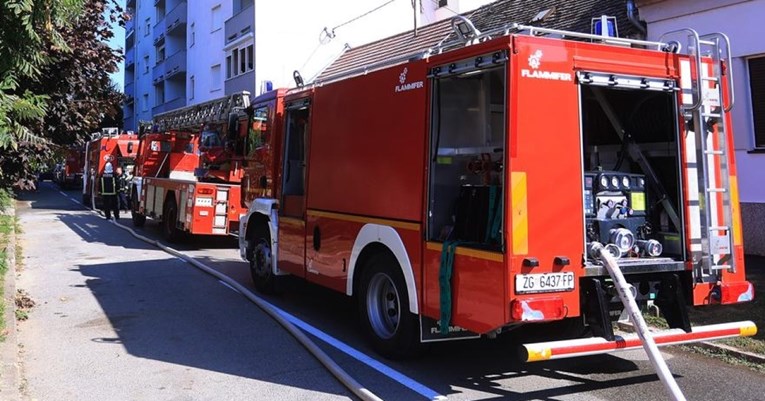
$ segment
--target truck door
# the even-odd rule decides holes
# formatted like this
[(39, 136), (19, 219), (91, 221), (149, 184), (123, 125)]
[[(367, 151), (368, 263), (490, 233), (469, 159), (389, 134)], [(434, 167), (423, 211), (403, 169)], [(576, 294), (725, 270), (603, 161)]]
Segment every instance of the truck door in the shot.
[(307, 147), (309, 132), (310, 103), (307, 98), (290, 103), (286, 106), (284, 154), (282, 170), (282, 190), (280, 202), (279, 237), (278, 257), (280, 269), (300, 277), (305, 277), (306, 205), (306, 177)]

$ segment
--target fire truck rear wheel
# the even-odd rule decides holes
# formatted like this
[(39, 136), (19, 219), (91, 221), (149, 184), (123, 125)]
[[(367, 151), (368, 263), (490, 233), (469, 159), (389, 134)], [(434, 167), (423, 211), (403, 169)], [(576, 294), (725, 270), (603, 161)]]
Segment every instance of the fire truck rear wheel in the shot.
[(400, 359), (420, 355), (424, 349), (419, 340), (418, 318), (408, 310), (409, 301), (406, 284), (399, 264), (391, 254), (382, 253), (372, 257), (364, 267), (362, 273), (358, 296), (358, 305), (361, 325), (365, 335), (377, 353), (391, 359)]
[(136, 187), (132, 189), (131, 199), (133, 200), (133, 207), (131, 211), (132, 222), (135, 227), (143, 227), (145, 223), (146, 219), (145, 215), (138, 212), (138, 208), (137, 201), (138, 200)]
[(258, 291), (269, 294), (273, 294), (278, 292), (277, 277), (273, 272), (272, 265), (272, 256), (269, 239), (257, 238), (249, 261), (250, 270), (254, 286)]
[(181, 233), (177, 226), (178, 215), (177, 211), (177, 207), (174, 200), (170, 200), (165, 203), (162, 219), (162, 229), (164, 238), (170, 242), (176, 242), (180, 239)]

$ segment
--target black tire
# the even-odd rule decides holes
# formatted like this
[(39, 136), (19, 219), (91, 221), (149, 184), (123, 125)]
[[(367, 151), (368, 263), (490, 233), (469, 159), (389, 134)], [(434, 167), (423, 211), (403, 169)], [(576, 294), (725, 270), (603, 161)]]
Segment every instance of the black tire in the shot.
[(177, 227), (178, 215), (178, 211), (175, 200), (171, 198), (165, 202), (162, 219), (162, 229), (163, 237), (169, 242), (179, 242), (182, 233)]
[[(133, 202), (129, 202), (132, 203), (131, 214), (133, 225), (136, 227), (143, 227), (146, 221), (146, 216), (138, 212), (138, 205)], [(134, 187), (132, 190), (132, 199), (137, 199), (137, 192)]]
[(139, 228), (144, 226), (146, 221), (146, 216), (134, 210), (131, 210), (132, 224), (133, 222), (134, 227), (139, 227)]
[(279, 278), (273, 273), (270, 235), (266, 231), (260, 230), (255, 230), (262, 234), (254, 234), (250, 240), (251, 248), (248, 255), (250, 272), (254, 286), (258, 291), (268, 294), (275, 294), (280, 293)]
[(381, 253), (372, 257), (363, 268), (357, 297), (359, 317), (363, 332), (368, 341), (376, 352), (389, 359), (402, 359), (420, 356), (426, 350), (419, 338), (419, 321), (416, 315), (409, 312), (409, 302), (406, 285), (400, 266), (394, 257), (387, 253)]

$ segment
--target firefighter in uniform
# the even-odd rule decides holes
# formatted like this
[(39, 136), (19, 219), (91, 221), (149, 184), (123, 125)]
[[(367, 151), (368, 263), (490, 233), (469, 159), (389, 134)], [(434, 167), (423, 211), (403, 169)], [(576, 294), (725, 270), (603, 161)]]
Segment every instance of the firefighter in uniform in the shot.
[(117, 194), (118, 186), (118, 181), (114, 174), (113, 168), (111, 163), (107, 162), (104, 169), (104, 174), (101, 176), (99, 181), (100, 185), (100, 194), (102, 198), (104, 216), (107, 220), (111, 220), (111, 213), (114, 212), (115, 219), (119, 219), (119, 212)]
[(116, 173), (118, 198), (118, 206), (119, 210), (123, 210), (127, 212), (129, 208), (129, 203), (127, 195), (128, 183), (128, 175), (124, 172), (122, 167), (118, 166), (116, 169)]

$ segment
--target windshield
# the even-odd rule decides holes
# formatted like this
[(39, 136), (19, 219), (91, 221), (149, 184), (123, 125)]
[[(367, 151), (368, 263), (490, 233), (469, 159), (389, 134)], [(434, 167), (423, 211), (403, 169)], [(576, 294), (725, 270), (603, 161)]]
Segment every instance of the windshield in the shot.
[(202, 147), (208, 148), (215, 147), (222, 147), (222, 142), (219, 135), (217, 131), (203, 131), (201, 136), (200, 145)]

